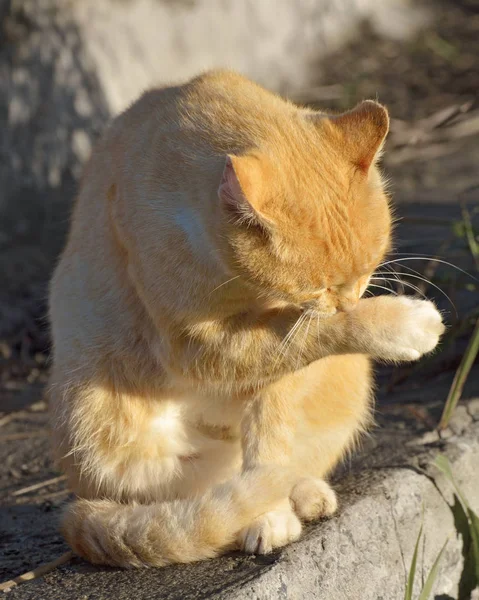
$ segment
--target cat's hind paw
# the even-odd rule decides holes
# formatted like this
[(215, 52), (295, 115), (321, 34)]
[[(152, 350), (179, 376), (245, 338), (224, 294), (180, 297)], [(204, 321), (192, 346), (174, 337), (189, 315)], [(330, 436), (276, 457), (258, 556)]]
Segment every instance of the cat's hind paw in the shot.
[(335, 513), (337, 509), (337, 502), (336, 495), (332, 488), (323, 480), (318, 478), (305, 478), (298, 482), (292, 490), (290, 498), (294, 511), (299, 518), (306, 521), (316, 520), (322, 517), (328, 517)]

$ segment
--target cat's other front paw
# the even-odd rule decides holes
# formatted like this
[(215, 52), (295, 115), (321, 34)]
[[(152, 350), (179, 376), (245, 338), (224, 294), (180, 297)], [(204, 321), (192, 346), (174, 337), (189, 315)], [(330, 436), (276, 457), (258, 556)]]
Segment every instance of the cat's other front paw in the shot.
[(306, 521), (315, 520), (324, 517), (328, 517), (334, 514), (337, 509), (337, 502), (336, 495), (332, 488), (324, 480), (316, 478), (306, 478), (299, 481), (291, 491), (290, 498), (294, 511), (299, 518)]
[(239, 534), (237, 540), (239, 548), (244, 551), (251, 554), (268, 554), (275, 548), (282, 547), (290, 543), (299, 539), (302, 529), (302, 525), (295, 513), (294, 513), (288, 500), (279, 509), (268, 512), (256, 519), (250, 526), (242, 530)]

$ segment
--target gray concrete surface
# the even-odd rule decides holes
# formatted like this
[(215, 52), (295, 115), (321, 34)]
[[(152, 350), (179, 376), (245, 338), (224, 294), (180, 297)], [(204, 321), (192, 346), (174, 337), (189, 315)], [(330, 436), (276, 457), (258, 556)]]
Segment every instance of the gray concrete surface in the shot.
[[(452, 494), (450, 486), (431, 462), (442, 451), (451, 461), (456, 478), (474, 509), (479, 510), (479, 399), (460, 406), (449, 429), (442, 440), (434, 433), (400, 427), (397, 422), (382, 427), (365, 445), (361, 454), (336, 477), (341, 506), (339, 514), (329, 521), (309, 526), (300, 541), (283, 550), (267, 556), (245, 556), (238, 553), (203, 563), (140, 571), (131, 571), (92, 567), (78, 558), (38, 580), (22, 584), (8, 593), (9, 600), (105, 600), (216, 599), (261, 600), (277, 599), (357, 600), (396, 600), (403, 597), (406, 576), (424, 510), (424, 541), (419, 562), (419, 571), (426, 574), (444, 541), (451, 536), (441, 567), (439, 579), (435, 588), (436, 598), (455, 598), (462, 564), (460, 539), (456, 538), (451, 510)], [(60, 502), (27, 497), (20, 505), (6, 504), (0, 511), (1, 540), (8, 547), (2, 567), (4, 579), (59, 555), (66, 549), (55, 528)], [(5, 466), (11, 456), (34, 470), (46, 460), (48, 440), (39, 436), (32, 445), (11, 441), (9, 455), (2, 449), (1, 464)], [(37, 415), (37, 427), (44, 418)]]

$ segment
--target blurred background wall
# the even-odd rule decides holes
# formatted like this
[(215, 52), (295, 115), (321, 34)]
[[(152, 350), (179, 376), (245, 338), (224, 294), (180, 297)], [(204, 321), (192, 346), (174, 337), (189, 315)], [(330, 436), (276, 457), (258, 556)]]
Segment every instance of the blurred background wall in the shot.
[(365, 97), (376, 97), (389, 104), (393, 118), (410, 122), (459, 99), (466, 101), (479, 87), (477, 56), (479, 29), (474, 1), (331, 0), (0, 0), (0, 337), (27, 326), (25, 321), (45, 314), (46, 283), (64, 239), (70, 208), (80, 174), (93, 144), (107, 122), (149, 86), (181, 81), (209, 67), (220, 66), (235, 68), (271, 88), (294, 99), (337, 110), (346, 109)]
[(105, 0), (101, 1), (84, 0), (74, 5), (75, 20), (81, 30), (86, 51), (92, 59), (110, 110), (115, 113), (134, 100), (139, 91), (157, 83), (183, 81), (206, 69), (221, 66), (236, 69), (274, 90), (292, 95), (310, 86), (312, 78), (318, 79), (318, 59), (337, 49), (354, 36), (360, 22), (368, 21), (377, 34), (398, 39), (407, 38), (428, 21), (426, 11), (405, 0), (236, 0)]

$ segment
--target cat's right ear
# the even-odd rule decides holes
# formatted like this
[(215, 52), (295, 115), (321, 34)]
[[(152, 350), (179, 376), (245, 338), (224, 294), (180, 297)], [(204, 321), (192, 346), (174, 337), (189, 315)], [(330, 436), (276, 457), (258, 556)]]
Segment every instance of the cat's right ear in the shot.
[(261, 197), (264, 184), (262, 170), (259, 158), (253, 155), (239, 156), (227, 155), (218, 191), (218, 195), (222, 204), (223, 209), (230, 215), (232, 221), (236, 220), (240, 223), (253, 224), (265, 226), (267, 221), (261, 213)]
[(345, 113), (327, 119), (338, 135), (337, 144), (342, 151), (362, 172), (367, 173), (370, 167), (376, 160), (379, 155), (389, 129), (389, 117), (387, 109), (377, 102), (370, 100), (365, 100), (353, 109)]

